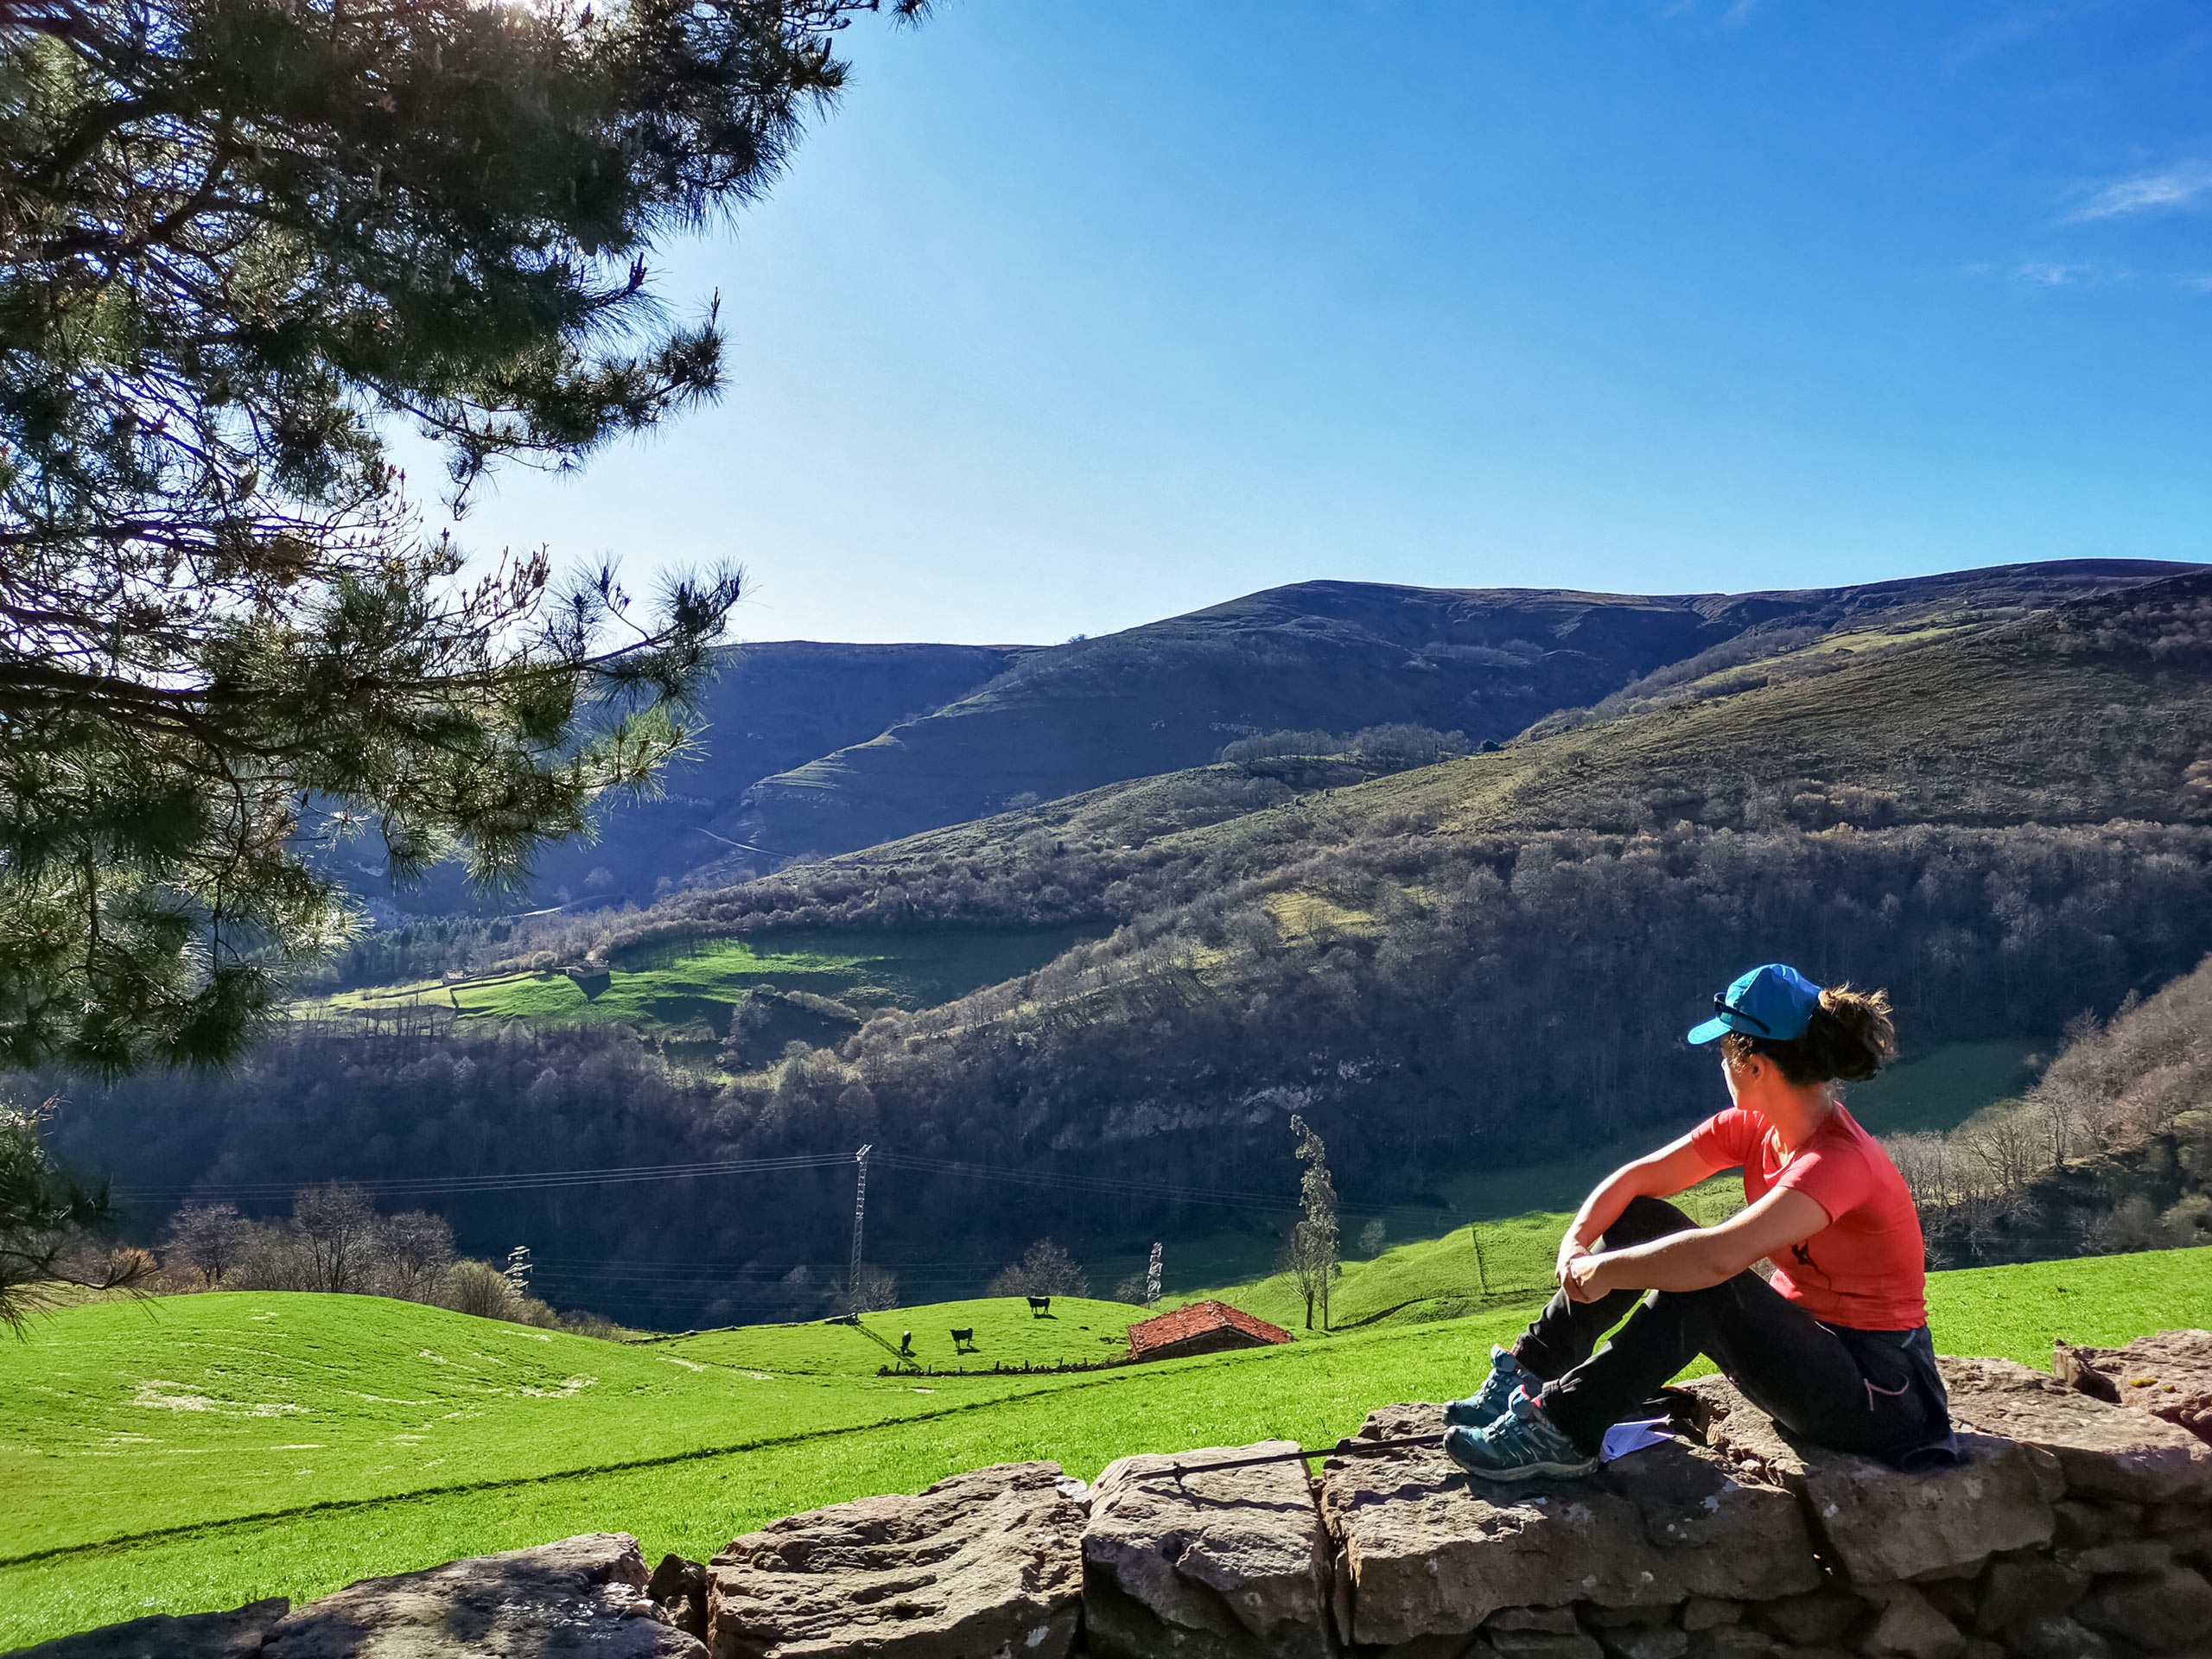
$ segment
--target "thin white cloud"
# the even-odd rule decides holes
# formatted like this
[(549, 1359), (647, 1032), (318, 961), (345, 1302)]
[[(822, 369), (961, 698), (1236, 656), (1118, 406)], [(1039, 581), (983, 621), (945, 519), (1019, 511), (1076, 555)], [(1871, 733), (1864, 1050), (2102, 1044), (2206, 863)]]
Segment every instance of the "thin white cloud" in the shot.
[(2133, 213), (2188, 208), (2212, 189), (2212, 168), (2199, 162), (2113, 182), (2101, 188), (2067, 217), (2077, 222), (2119, 217)]
[[(1753, 16), (1764, 4), (1764, 0), (1729, 0), (1715, 20), (1717, 26), (1724, 29), (1739, 27), (1750, 22)], [(1657, 15), (1662, 19), (1699, 16), (1703, 9), (1703, 0), (1670, 0)]]
[(2012, 274), (2019, 280), (2051, 288), (2079, 286), (2094, 278), (2097, 275), (2094, 266), (2086, 263), (2073, 264), (2044, 261), (2031, 261), (2017, 267)]
[(1979, 59), (2040, 34), (2056, 25), (2070, 20), (2071, 14), (2079, 8), (2044, 4), (2019, 9), (1968, 36), (1947, 60), (1947, 67), (1954, 72)]

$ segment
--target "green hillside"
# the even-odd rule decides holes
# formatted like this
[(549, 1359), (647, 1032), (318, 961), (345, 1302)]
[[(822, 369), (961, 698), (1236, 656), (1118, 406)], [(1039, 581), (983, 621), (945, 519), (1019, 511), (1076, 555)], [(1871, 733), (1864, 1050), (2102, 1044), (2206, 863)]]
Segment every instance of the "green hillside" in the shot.
[[(418, 1490), (508, 1482), (745, 1442), (760, 1423), (806, 1423), (814, 1433), (928, 1410), (927, 1399), (858, 1363), (832, 1389), (799, 1366), (771, 1376), (657, 1345), (626, 1346), (372, 1297), (234, 1293), (73, 1308), (0, 1351), (7, 1402), (0, 1478), (11, 1498), (0, 1515), (0, 1554), (12, 1560), (127, 1534), (157, 1533), (226, 1515), (290, 1510)], [(1004, 1386), (987, 1377), (965, 1385), (964, 1399), (996, 1397)]]
[[(2199, 823), (2212, 816), (2212, 800), (2183, 775), (2197, 757), (2212, 691), (2202, 610), (2209, 580), (2184, 575), (2128, 593), (2020, 618), (1964, 609), (1939, 628), (1922, 619), (1889, 632), (1855, 622), (1745, 672), (1730, 668), (1669, 688), (1675, 702), (1639, 701), (1615, 717), (1530, 736), (1489, 753), (1247, 810), (1229, 810), (1232, 780), (1249, 769), (1214, 766), (1113, 785), (872, 847), (772, 880), (677, 901), (613, 930), (624, 942), (780, 924), (786, 914), (835, 892), (855, 917), (871, 915), (852, 895), (895, 889), (912, 927), (927, 922), (935, 873), (957, 869), (1015, 913), (1035, 915), (1034, 890), (1049, 880), (1069, 913), (1084, 912), (1084, 892), (1128, 875), (1129, 857), (1087, 864), (1074, 855), (1117, 851), (1153, 865), (1176, 860), (1216, 881), (1266, 868), (1282, 874), (1313, 853), (1387, 833), (1420, 836), (1427, 845), (1554, 831), (1647, 834), (1670, 827), (1872, 833), (1918, 823), (1965, 827), (2128, 821)], [(1186, 800), (1186, 816), (1138, 801)]]
[[(0, 1643), (13, 1646), (153, 1611), (190, 1611), (278, 1593), (305, 1599), (357, 1578), (602, 1528), (637, 1532), (651, 1557), (672, 1548), (698, 1558), (773, 1516), (871, 1491), (912, 1491), (953, 1471), (1001, 1460), (1049, 1457), (1085, 1478), (1122, 1452), (1287, 1436), (1326, 1445), (1378, 1403), (1464, 1393), (1488, 1348), (1526, 1321), (1529, 1307), (1196, 1360), (1055, 1376), (904, 1380), (875, 1376), (864, 1342), (853, 1373), (821, 1373), (817, 1331), (741, 1333), (757, 1365), (741, 1369), (709, 1357), (721, 1333), (630, 1348), (365, 1298), (241, 1294), (73, 1308), (0, 1348), (0, 1478), (10, 1496), (0, 1545)], [(2199, 1322), (2212, 1292), (2212, 1251), (2196, 1249), (1932, 1275), (1929, 1299), (1940, 1346), (2047, 1364), (2051, 1338), (2115, 1344), (2151, 1330)], [(943, 1307), (900, 1312), (918, 1331), (954, 1322)]]

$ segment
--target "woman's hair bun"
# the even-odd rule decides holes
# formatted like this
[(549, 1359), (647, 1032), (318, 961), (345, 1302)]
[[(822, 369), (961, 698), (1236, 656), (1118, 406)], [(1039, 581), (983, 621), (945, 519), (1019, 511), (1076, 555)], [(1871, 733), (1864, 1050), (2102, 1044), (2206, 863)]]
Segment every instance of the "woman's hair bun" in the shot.
[(1755, 1053), (1773, 1059), (1787, 1081), (1800, 1087), (1834, 1080), (1862, 1081), (1873, 1077), (1897, 1052), (1891, 1003), (1884, 990), (1860, 992), (1843, 984), (1823, 989), (1806, 1031), (1795, 1039), (1781, 1040), (1753, 1037), (1732, 1031), (1722, 1039), (1723, 1052), (1734, 1060)]
[[(1796, 1044), (1782, 1046), (1802, 1047), (1803, 1069), (1811, 1075), (1791, 1077), (1796, 1083), (1834, 1080), (1860, 1081), (1872, 1077), (1897, 1052), (1891, 1002), (1883, 989), (1859, 992), (1845, 984), (1824, 988), (1806, 1033)], [(1785, 1076), (1793, 1069), (1785, 1063)]]

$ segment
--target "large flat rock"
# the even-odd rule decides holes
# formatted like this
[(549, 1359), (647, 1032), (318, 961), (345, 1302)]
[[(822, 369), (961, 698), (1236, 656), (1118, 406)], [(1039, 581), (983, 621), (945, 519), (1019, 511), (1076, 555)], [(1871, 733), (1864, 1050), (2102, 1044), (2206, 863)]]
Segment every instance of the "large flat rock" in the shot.
[[(1803, 1514), (1788, 1491), (1744, 1474), (1703, 1448), (1672, 1440), (1627, 1457), (1586, 1479), (1510, 1485), (1473, 1481), (1444, 1458), (1440, 1446), (1327, 1460), (1322, 1481), (1321, 1515), (1338, 1550), (1337, 1577), (1351, 1642), (1383, 1645), (1470, 1635), (1498, 1609), (1586, 1604), (1605, 1607), (1666, 1606), (1694, 1595), (1735, 1601), (1808, 1592), (1823, 1582)], [(1370, 1439), (1441, 1433), (1440, 1405), (1389, 1406), (1370, 1414), (1360, 1434)]]
[(2055, 1344), (2053, 1371), (2063, 1382), (2107, 1402), (2152, 1414), (2212, 1443), (2212, 1332), (2190, 1329), (2156, 1332), (2119, 1348), (2074, 1347), (2062, 1341)]
[(1944, 1357), (1941, 1363), (1955, 1421), (2044, 1448), (2056, 1457), (2070, 1494), (2152, 1503), (2212, 1501), (2212, 1447), (2183, 1427), (2148, 1413), (2105, 1403), (2047, 1375), (2007, 1359)]
[(290, 1610), (288, 1599), (276, 1598), (251, 1603), (238, 1609), (188, 1615), (153, 1615), (60, 1638), (17, 1652), (13, 1659), (251, 1659), (261, 1654), (268, 1630)]
[(2066, 1491), (2057, 1460), (2049, 1451), (1967, 1428), (1958, 1434), (1967, 1461), (1957, 1467), (1908, 1475), (1875, 1460), (1793, 1440), (1721, 1376), (1707, 1376), (1686, 1384), (1707, 1408), (1708, 1446), (1753, 1478), (1763, 1478), (1787, 1489), (1804, 1503), (1832, 1557), (1861, 1586), (1941, 1576), (2000, 1552), (2043, 1546), (2054, 1535), (2053, 1503)]
[(1079, 1626), (1085, 1503), (1056, 1463), (1000, 1465), (952, 1477), (916, 1494), (863, 1498), (785, 1518), (734, 1541), (709, 1563), (709, 1647), (715, 1659), (836, 1659), (846, 1654), (884, 1659), (1066, 1659)]
[(626, 1535), (592, 1533), (532, 1548), (459, 1560), (423, 1572), (365, 1580), (296, 1610), (272, 1627), (260, 1652), (264, 1659), (700, 1659), (704, 1651), (696, 1639), (671, 1626), (644, 1592), (649, 1577), (635, 1540)]
[(1211, 1473), (1162, 1475), (1169, 1466), (1293, 1451), (1295, 1442), (1277, 1442), (1126, 1458), (1109, 1465), (1091, 1485), (1090, 1518), (1083, 1536), (1085, 1643), (1097, 1659), (1153, 1659), (1171, 1654), (1191, 1659), (1326, 1659), (1335, 1648), (1329, 1610), (1331, 1554), (1305, 1464), (1295, 1460)]

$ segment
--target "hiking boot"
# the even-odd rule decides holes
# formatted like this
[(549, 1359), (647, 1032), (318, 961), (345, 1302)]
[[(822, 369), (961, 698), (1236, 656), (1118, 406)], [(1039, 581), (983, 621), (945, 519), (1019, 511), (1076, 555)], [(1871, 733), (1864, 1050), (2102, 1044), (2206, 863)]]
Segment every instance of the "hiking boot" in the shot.
[(1598, 1467), (1599, 1458), (1583, 1452), (1548, 1416), (1525, 1387), (1515, 1389), (1508, 1409), (1484, 1428), (1454, 1427), (1446, 1431), (1442, 1446), (1449, 1459), (1471, 1475), (1491, 1481), (1512, 1482), (1543, 1477), (1570, 1478), (1588, 1474)]
[(1512, 1351), (1494, 1344), (1491, 1351), (1491, 1372), (1473, 1395), (1447, 1403), (1444, 1414), (1446, 1425), (1475, 1427), (1485, 1427), (1508, 1410), (1514, 1390), (1526, 1380), (1531, 1380)]

